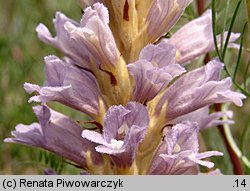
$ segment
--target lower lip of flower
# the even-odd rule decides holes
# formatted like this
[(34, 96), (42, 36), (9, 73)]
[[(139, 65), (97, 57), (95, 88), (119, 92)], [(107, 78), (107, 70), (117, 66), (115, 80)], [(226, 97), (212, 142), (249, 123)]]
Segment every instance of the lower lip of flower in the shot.
[(124, 142), (124, 141), (113, 139), (111, 141), (111, 146), (114, 150), (118, 150), (123, 146)]

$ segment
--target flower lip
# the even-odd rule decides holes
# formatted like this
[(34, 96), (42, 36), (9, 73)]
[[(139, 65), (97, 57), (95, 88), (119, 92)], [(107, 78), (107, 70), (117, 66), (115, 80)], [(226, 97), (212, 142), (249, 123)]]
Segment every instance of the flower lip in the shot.
[[(100, 153), (110, 154), (115, 162), (119, 166), (123, 165), (123, 166), (131, 165), (134, 160), (137, 148), (139, 144), (143, 139), (149, 122), (149, 118), (146, 107), (138, 103), (134, 102), (129, 102), (125, 107), (121, 106), (113, 106), (108, 109), (104, 118), (104, 126), (102, 134), (93, 131), (87, 130), (82, 130), (82, 137), (87, 139), (92, 142), (99, 144), (96, 148), (96, 151)], [(124, 157), (127, 158), (127, 161), (122, 161)], [(125, 162), (123, 164), (119, 161)]]

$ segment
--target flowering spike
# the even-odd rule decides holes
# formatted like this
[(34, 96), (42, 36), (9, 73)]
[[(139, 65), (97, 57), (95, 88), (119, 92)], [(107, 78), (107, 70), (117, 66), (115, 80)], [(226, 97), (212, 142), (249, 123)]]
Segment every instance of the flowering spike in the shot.
[[(243, 94), (230, 90), (231, 84), (231, 78), (220, 80), (220, 72), (224, 65), (216, 59), (197, 69), (188, 71), (181, 65), (213, 49), (210, 9), (200, 17), (187, 24), (176, 32), (171, 38), (158, 40), (169, 31), (192, 0), (101, 0), (81, 0), (84, 6), (88, 5), (79, 24), (57, 11), (54, 21), (57, 36), (53, 37), (45, 25), (39, 24), (36, 29), (39, 38), (44, 42), (58, 48), (64, 55), (63, 59), (53, 55), (45, 57), (46, 80), (43, 86), (29, 83), (23, 85), (27, 93), (37, 93), (30, 98), (28, 102), (40, 102), (41, 106), (35, 106), (34, 110), (39, 122), (28, 125), (18, 124), (12, 134), (14, 138), (7, 138), (4, 142), (14, 142), (45, 149), (62, 156), (83, 169), (83, 174), (200, 174), (199, 165), (212, 169), (214, 164), (203, 159), (213, 156), (223, 156), (221, 152), (215, 151), (199, 152), (198, 130), (221, 124), (231, 124), (232, 120), (219, 119), (225, 116), (232, 117), (232, 111), (226, 111), (209, 113), (209, 106), (216, 103), (230, 102), (242, 107)], [(91, 124), (95, 124), (96, 128), (83, 128), (68, 117), (49, 108), (46, 103), (56, 101), (86, 114), (93, 119)], [(232, 41), (236, 40), (238, 34), (232, 34)], [(55, 173), (45, 170), (47, 174)], [(89, 122), (79, 120), (84, 124)]]

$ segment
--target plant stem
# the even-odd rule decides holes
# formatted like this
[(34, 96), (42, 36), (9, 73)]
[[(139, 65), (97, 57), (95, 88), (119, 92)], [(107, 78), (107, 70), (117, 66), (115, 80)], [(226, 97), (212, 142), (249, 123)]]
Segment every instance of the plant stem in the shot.
[(197, 6), (198, 14), (201, 15), (202, 15), (203, 11), (204, 13), (205, 5), (205, 0), (197, 0)]
[[(238, 175), (242, 175), (244, 174), (243, 171), (242, 166), (240, 160), (235, 152), (232, 148), (230, 143), (226, 135), (226, 128), (222, 125), (218, 125), (217, 127), (220, 132), (221, 135), (223, 139), (225, 144), (230, 157), (231, 161), (233, 165), (233, 168), (234, 174)], [(215, 104), (215, 111), (221, 111), (221, 104)]]

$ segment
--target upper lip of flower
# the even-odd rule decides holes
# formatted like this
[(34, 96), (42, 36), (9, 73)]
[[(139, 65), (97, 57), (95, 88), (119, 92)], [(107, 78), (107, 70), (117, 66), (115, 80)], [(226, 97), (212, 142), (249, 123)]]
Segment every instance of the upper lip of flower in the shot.
[[(102, 134), (88, 130), (83, 130), (82, 137), (96, 143), (101, 144), (95, 148), (99, 153), (105, 153), (110, 154), (113, 156), (118, 156), (124, 153), (129, 156), (127, 163), (131, 164), (134, 159), (138, 144), (141, 142), (148, 126), (149, 120), (146, 107), (138, 103), (134, 102), (129, 102), (126, 107), (120, 106), (112, 106), (107, 112), (104, 118), (104, 126)], [(119, 166), (120, 164), (116, 164)]]

